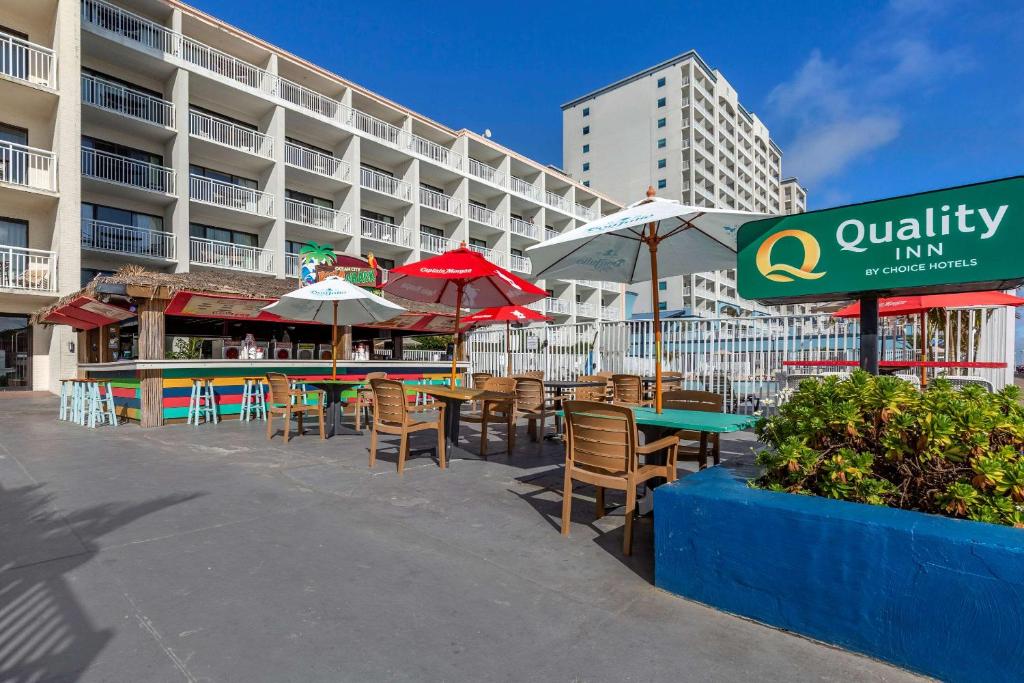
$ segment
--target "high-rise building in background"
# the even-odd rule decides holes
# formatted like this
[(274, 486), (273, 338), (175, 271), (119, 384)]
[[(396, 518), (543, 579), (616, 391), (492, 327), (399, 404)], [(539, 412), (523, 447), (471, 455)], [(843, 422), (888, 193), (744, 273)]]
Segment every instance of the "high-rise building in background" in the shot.
[[(806, 191), (793, 179), (781, 181), (781, 153), (763, 122), (740, 104), (738, 94), (719, 71), (708, 66), (695, 51), (690, 51), (563, 104), (563, 168), (586, 186), (608, 192), (626, 204), (643, 198), (649, 185), (661, 196), (697, 206), (727, 208), (774, 214), (800, 212), (806, 208)], [(735, 270), (666, 278), (658, 283), (662, 309), (703, 317), (804, 312), (804, 306), (765, 306), (737, 297)], [(649, 283), (630, 287), (637, 293), (633, 313), (651, 312)]]
[[(27, 316), (94, 277), (131, 262), (163, 271), (207, 270), (229, 278), (234, 271), (280, 278), (299, 273), (298, 250), (308, 240), (331, 245), (338, 253), (375, 256), (382, 267), (405, 264), (465, 243), (495, 262), (529, 277), (527, 247), (620, 208), (620, 204), (563, 174), (467, 130), (451, 129), (201, 12), (171, 0), (3, 0), (0, 13), (0, 388), (54, 388), (58, 379), (74, 375), (77, 360), (71, 328), (32, 325)], [(623, 286), (607, 282), (550, 280), (539, 283), (550, 295), (537, 305), (560, 323), (622, 318)]]

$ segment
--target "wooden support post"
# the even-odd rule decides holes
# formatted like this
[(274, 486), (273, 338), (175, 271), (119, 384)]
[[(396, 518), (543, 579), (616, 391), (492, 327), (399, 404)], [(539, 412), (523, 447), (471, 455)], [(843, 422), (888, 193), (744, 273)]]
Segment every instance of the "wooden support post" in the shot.
[(340, 346), (340, 354), (338, 357), (344, 360), (351, 360), (352, 356), (352, 326), (342, 326), (339, 328), (340, 332), (340, 338), (339, 342)]
[(392, 360), (403, 360), (404, 352), (404, 337), (400, 334), (396, 334), (392, 336)]
[[(165, 345), (165, 318), (164, 311), (169, 301), (162, 299), (141, 299), (138, 306), (139, 360), (163, 360)], [(142, 370), (140, 376), (141, 427), (155, 427), (163, 425), (163, 374), (161, 370)]]

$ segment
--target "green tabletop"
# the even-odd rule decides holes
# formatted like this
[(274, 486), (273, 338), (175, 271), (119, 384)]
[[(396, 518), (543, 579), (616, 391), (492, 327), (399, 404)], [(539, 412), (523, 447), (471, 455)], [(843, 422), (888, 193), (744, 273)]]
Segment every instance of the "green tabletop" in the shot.
[[(671, 429), (696, 431), (714, 433), (736, 432), (751, 427), (755, 424), (758, 418), (754, 416), (712, 412), (674, 409), (665, 409), (659, 414), (652, 408), (634, 408), (633, 410), (637, 425), (661, 427)], [(563, 411), (558, 411), (559, 417), (564, 417)]]

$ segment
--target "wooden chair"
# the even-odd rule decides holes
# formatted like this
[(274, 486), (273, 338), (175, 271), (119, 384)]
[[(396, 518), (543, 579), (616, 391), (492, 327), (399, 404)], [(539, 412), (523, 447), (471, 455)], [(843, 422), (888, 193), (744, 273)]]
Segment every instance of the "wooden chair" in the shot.
[(643, 388), (643, 383), (638, 375), (616, 374), (611, 377), (612, 385), (612, 399), (614, 403), (630, 406), (648, 406), (652, 403), (644, 397)]
[(480, 409), (476, 412), (468, 412), (461, 415), (461, 421), (481, 424), (481, 434), (480, 455), (485, 458), (487, 454), (487, 432), (488, 424), (504, 420), (507, 428), (507, 453), (511, 455), (515, 441), (515, 412), (516, 388), (517, 380), (513, 378), (499, 377), (488, 378), (482, 385), (477, 385), (474, 376), (474, 386), (489, 391), (493, 391), (508, 394), (508, 398), (504, 400), (489, 399), (482, 401)]
[[(597, 401), (605, 401), (607, 396), (607, 384), (596, 387), (577, 387), (574, 391), (574, 396), (575, 400)], [(578, 381), (583, 382), (605, 382), (605, 377), (598, 375), (587, 375), (578, 377)]]
[[(632, 526), (636, 505), (637, 486), (659, 476), (673, 482), (677, 477), (676, 468), (678, 440), (675, 436), (666, 437), (642, 446), (638, 445), (637, 427), (632, 410), (628, 407), (589, 401), (566, 401), (564, 408), (566, 423), (566, 452), (561, 529), (563, 536), (568, 536), (571, 517), (572, 489), (574, 479), (597, 487), (595, 520), (604, 516), (604, 490), (608, 488), (625, 491), (626, 495), (623, 553), (630, 556), (632, 548)], [(639, 456), (652, 454), (666, 450), (665, 465), (639, 464)]]
[(544, 379), (544, 371), (537, 370), (535, 371), (528, 371), (520, 373), (514, 376), (517, 378), (521, 377), (542, 380)]
[[(273, 435), (273, 415), (280, 415), (284, 416), (284, 442), (288, 443), (291, 418), (294, 413), (297, 417), (299, 435), (304, 434), (303, 418), (306, 413), (312, 413), (318, 415), (321, 440), (326, 438), (324, 419), (324, 390), (308, 390), (300, 391), (292, 390), (289, 378), (283, 373), (266, 373), (266, 381), (269, 387), (269, 392), (266, 399), (267, 437), (269, 441)], [(315, 404), (306, 404), (303, 399), (310, 395), (315, 395), (317, 399)]]
[[(662, 392), (662, 406), (666, 409), (678, 409), (711, 412), (722, 412), (724, 405), (724, 396), (710, 392), (695, 390), (675, 390)], [(680, 445), (679, 456), (690, 456), (698, 462), (699, 469), (705, 469), (707, 465), (707, 453), (701, 451), (699, 443), (701, 437), (700, 432), (689, 430), (681, 430), (675, 434), (680, 441), (698, 442), (696, 446), (686, 446)], [(720, 456), (720, 441), (718, 432), (708, 435), (708, 443), (712, 448), (713, 461), (715, 465), (719, 464)]]
[[(364, 385), (357, 389), (355, 397), (350, 404), (354, 408), (355, 430), (361, 431), (361, 418), (365, 408), (372, 407), (373, 401), (373, 393), (371, 387)], [(368, 383), (374, 379), (387, 379), (387, 372), (369, 372), (365, 378)]]
[[(397, 469), (399, 475), (403, 473), (408, 451), (408, 438), (411, 433), (433, 429), (437, 431), (437, 450), (440, 469), (446, 469), (444, 429), (444, 403), (439, 403), (435, 406), (408, 406), (405, 388), (401, 382), (380, 378), (370, 380), (373, 397), (372, 403), (374, 416), (370, 439), (369, 468), (375, 466), (378, 434), (400, 435), (400, 442)], [(414, 421), (410, 415), (437, 408), (439, 414), (435, 420)]]
[(494, 376), (492, 373), (483, 372), (471, 373), (471, 379), (473, 388), (483, 388), (485, 383)]
[[(531, 377), (520, 376), (515, 379), (515, 392), (516, 396), (515, 407), (516, 421), (521, 417), (527, 419), (528, 434), (533, 441), (537, 442), (540, 448), (547, 417), (555, 417), (554, 408), (547, 398), (543, 380)], [(538, 420), (540, 425), (539, 432), (537, 428)]]
[(605, 398), (606, 401), (611, 401), (613, 395), (612, 378), (616, 373), (609, 371), (602, 371), (595, 374), (596, 377), (602, 378), (606, 381)]

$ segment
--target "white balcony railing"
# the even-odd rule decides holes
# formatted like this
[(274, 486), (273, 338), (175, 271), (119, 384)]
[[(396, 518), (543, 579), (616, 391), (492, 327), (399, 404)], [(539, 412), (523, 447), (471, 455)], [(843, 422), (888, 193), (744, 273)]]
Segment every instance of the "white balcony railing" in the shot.
[(174, 104), (145, 92), (133, 89), (90, 74), (81, 74), (82, 103), (131, 118), (166, 127), (174, 127)]
[(226, 242), (195, 237), (190, 237), (190, 260), (192, 264), (211, 266), (264, 274), (273, 274), (273, 251), (265, 249)]
[(38, 292), (56, 292), (56, 256), (55, 252), (11, 246), (0, 245), (0, 288), (23, 290)]
[(607, 306), (603, 306), (601, 309), (601, 318), (605, 320), (616, 320), (620, 319), (620, 312), (617, 307)]
[(57, 191), (57, 158), (53, 152), (14, 143), (0, 141), (0, 182), (49, 191)]
[(545, 202), (546, 204), (562, 211), (565, 213), (570, 213), (570, 208), (571, 206), (569, 200), (564, 197), (546, 190), (545, 195)]
[(607, 291), (617, 292), (621, 291), (622, 283), (618, 283), (609, 281), (601, 281), (601, 288)]
[(274, 198), (271, 194), (239, 185), (191, 174), (190, 179), (190, 198), (199, 203), (230, 209), (266, 217), (274, 217)]
[(410, 150), (415, 153), (428, 159), (440, 165), (446, 166), (458, 170), (462, 170), (463, 166), (463, 156), (450, 150), (442, 145), (413, 134), (411, 138)]
[(144, 162), (127, 157), (89, 148), (82, 148), (81, 171), (83, 176), (118, 184), (166, 194), (175, 194), (175, 173), (173, 169), (156, 164)]
[(380, 172), (364, 167), (360, 167), (360, 183), (362, 187), (369, 189), (407, 201), (411, 201), (411, 189), (409, 183)]
[(560, 234), (559, 232), (545, 227), (544, 234), (544, 241), (550, 240), (554, 238)]
[(286, 277), (298, 277), (300, 274), (300, 258), (298, 254), (286, 253), (285, 256), (285, 273)]
[(553, 313), (569, 315), (573, 311), (570, 302), (554, 297), (549, 297), (544, 300), (546, 313)]
[(367, 238), (401, 247), (412, 248), (412, 237), (409, 230), (401, 226), (365, 217), (361, 217), (360, 221), (362, 237)]
[(504, 186), (504, 173), (498, 169), (472, 158), (469, 159), (468, 168), (469, 173), (474, 176), (499, 186)]
[(469, 208), (469, 218), (477, 222), (494, 227), (499, 228), (502, 226), (501, 217), (493, 210), (470, 203)]
[(53, 50), (30, 42), (4, 32), (0, 30), (0, 74), (35, 85), (42, 86), (52, 89), (56, 89), (56, 57)]
[(192, 109), (189, 113), (189, 132), (191, 136), (220, 144), (230, 148), (267, 158), (273, 158), (273, 138), (258, 131)]
[(357, 129), (375, 138), (400, 148), (409, 148), (410, 134), (401, 128), (362, 111), (354, 110), (352, 115), (351, 125)]
[(462, 216), (462, 202), (457, 198), (425, 188), (421, 187), (419, 191), (420, 205), (458, 216)]
[(455, 248), (452, 240), (446, 237), (420, 232), (420, 250), (427, 253), (434, 254), (440, 254)]
[(312, 173), (344, 182), (350, 182), (351, 166), (348, 162), (333, 156), (295, 144), (286, 142), (285, 147), (285, 164), (303, 169)]
[(141, 228), (134, 226), (90, 219), (83, 219), (81, 227), (81, 245), (82, 249), (171, 260), (175, 259), (176, 247), (173, 233)]
[(528, 257), (512, 254), (510, 257), (510, 265), (512, 271), (518, 272), (526, 274), (530, 274), (532, 270), (532, 265), (530, 260)]
[(575, 280), (576, 285), (579, 286), (596, 289), (599, 287), (598, 281), (591, 280), (587, 279), (581, 280)]
[(543, 202), (544, 198), (544, 193), (541, 188), (515, 176), (510, 176), (509, 181), (509, 190), (532, 199), (538, 202)]
[(351, 228), (350, 215), (340, 210), (291, 199), (285, 199), (285, 220), (298, 224), (343, 234), (351, 234)]
[(591, 221), (595, 218), (596, 214), (593, 208), (576, 203), (575, 206), (575, 214), (577, 217), (587, 221)]
[(593, 303), (576, 303), (576, 315), (594, 318), (597, 318), (597, 310)]
[(486, 259), (492, 263), (499, 266), (504, 267), (505, 263), (504, 255), (499, 253), (492, 249), (476, 245), (470, 244), (469, 249), (482, 255)]
[(510, 217), (510, 229), (512, 233), (532, 239), (537, 240), (539, 231), (538, 226), (528, 221), (514, 217)]

